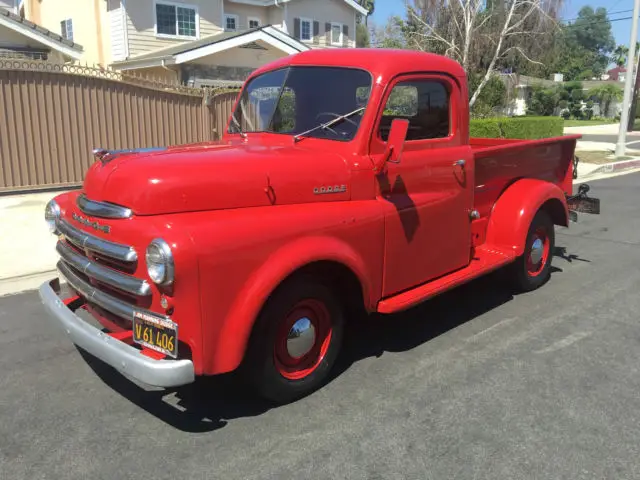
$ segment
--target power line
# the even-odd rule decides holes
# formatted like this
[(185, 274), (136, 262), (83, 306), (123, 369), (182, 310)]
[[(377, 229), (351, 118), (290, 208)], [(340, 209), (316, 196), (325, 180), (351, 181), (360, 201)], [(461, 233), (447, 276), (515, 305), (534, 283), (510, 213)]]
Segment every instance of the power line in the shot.
[[(624, 10), (613, 12), (611, 12), (607, 11), (607, 15), (615, 15), (623, 13), (628, 13), (633, 11), (633, 9), (627, 9), (629, 10)], [(561, 19), (561, 21), (566, 22), (567, 22), (580, 19), (582, 17), (574, 17), (576, 18), (566, 19)]]
[(626, 17), (614, 19), (609, 19), (601, 20), (593, 22), (586, 23), (576, 24), (563, 25), (564, 28), (581, 28), (587, 26), (600, 24), (607, 23), (614, 23), (619, 21), (623, 21), (633, 19), (633, 16), (628, 16), (630, 17)]

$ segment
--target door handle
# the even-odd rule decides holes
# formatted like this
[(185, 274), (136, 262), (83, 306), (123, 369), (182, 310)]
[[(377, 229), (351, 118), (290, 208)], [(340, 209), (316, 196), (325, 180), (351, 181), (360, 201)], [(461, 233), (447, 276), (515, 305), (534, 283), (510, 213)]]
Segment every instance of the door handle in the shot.
[(454, 165), (452, 166), (456, 167), (458, 166), (464, 168), (466, 164), (466, 161), (463, 159), (459, 160), (458, 160), (452, 164)]

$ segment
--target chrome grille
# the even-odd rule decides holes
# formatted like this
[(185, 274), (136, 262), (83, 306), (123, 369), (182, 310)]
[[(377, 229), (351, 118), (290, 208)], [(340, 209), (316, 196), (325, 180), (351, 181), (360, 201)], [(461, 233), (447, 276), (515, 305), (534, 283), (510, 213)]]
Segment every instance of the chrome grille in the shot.
[(57, 243), (56, 249), (61, 258), (57, 266), (61, 276), (65, 278), (69, 285), (89, 302), (122, 319), (131, 322), (134, 309), (139, 310), (138, 301), (149, 304), (152, 291), (149, 282), (128, 274), (135, 271), (138, 255), (133, 247), (105, 240), (80, 230), (61, 219), (57, 223), (58, 230), (64, 238)]
[(56, 224), (60, 233), (61, 233), (70, 241), (82, 249), (89, 249), (107, 257), (110, 257), (120, 261), (129, 262), (135, 262), (138, 258), (137, 253), (133, 247), (104, 240), (98, 237), (89, 234), (74, 227), (63, 220), (59, 220)]
[(90, 277), (94, 278), (98, 281), (106, 284), (130, 294), (140, 296), (151, 295), (151, 289), (148, 282), (116, 271), (92, 261), (76, 252), (69, 246), (61, 241), (56, 245), (56, 250), (64, 261), (72, 267)]

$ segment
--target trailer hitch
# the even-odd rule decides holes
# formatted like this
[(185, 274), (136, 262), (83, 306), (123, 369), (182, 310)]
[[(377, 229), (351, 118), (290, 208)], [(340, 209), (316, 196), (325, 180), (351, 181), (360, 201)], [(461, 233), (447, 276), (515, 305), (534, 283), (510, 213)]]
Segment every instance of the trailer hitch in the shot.
[(578, 213), (600, 214), (600, 199), (586, 196), (590, 189), (589, 184), (581, 184), (578, 188), (578, 194), (571, 196), (565, 196), (569, 211), (569, 220), (575, 222), (578, 220)]

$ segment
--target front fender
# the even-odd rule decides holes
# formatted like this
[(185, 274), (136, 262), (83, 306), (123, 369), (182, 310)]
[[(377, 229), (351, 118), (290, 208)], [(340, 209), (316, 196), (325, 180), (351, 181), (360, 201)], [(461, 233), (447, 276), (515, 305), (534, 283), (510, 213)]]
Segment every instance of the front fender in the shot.
[(237, 296), (224, 321), (218, 344), (213, 346), (212, 357), (216, 372), (231, 371), (238, 367), (242, 360), (254, 322), (271, 293), (290, 275), (304, 266), (320, 261), (333, 261), (348, 267), (359, 279), (367, 309), (371, 310), (377, 300), (372, 297), (371, 275), (363, 258), (347, 243), (337, 238), (324, 236), (314, 236), (299, 239), (283, 246), (271, 255), (268, 260), (252, 273)]
[(491, 212), (487, 232), (486, 240), (488, 244), (498, 245), (512, 249), (518, 256), (523, 254), (527, 235), (531, 222), (540, 208), (545, 208), (551, 216), (555, 225), (568, 226), (568, 210), (564, 191), (558, 186), (550, 182), (534, 179), (520, 179), (509, 186), (496, 201)]

